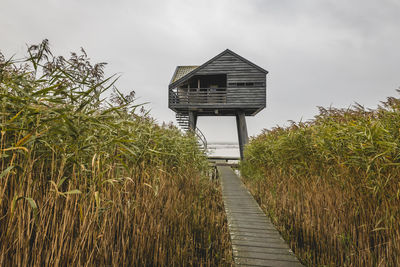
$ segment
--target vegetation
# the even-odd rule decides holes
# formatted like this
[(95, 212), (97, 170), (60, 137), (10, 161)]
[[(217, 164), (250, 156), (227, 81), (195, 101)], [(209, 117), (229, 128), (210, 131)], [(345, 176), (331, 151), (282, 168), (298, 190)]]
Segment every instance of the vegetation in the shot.
[[(207, 176), (208, 168), (205, 156), (197, 147), (195, 137), (183, 134), (172, 125), (158, 126), (141, 107), (134, 104), (134, 94), (123, 95), (114, 86), (115, 78), (104, 78), (104, 63), (92, 65), (84, 51), (79, 54), (73, 53), (69, 59), (53, 56), (46, 40), (38, 45), (30, 46), (28, 50), (29, 56), (20, 60), (7, 60), (0, 53), (0, 110), (1, 114), (0, 169), (0, 266), (52, 265), (90, 265), (137, 266), (229, 265), (231, 260), (229, 237), (219, 189)], [(111, 101), (101, 98), (104, 92), (113, 89)]]
[(251, 140), (245, 151), (246, 160), (241, 166), (241, 171), (247, 184), (264, 210), (269, 214), (282, 233), (290, 242), (291, 247), (304, 262), (311, 266), (398, 266), (400, 262), (400, 168), (400, 99), (390, 97), (375, 110), (367, 110), (358, 105), (346, 110), (332, 108), (328, 109), (320, 108), (320, 113), (314, 120), (304, 123), (292, 123), (291, 127), (267, 130)]

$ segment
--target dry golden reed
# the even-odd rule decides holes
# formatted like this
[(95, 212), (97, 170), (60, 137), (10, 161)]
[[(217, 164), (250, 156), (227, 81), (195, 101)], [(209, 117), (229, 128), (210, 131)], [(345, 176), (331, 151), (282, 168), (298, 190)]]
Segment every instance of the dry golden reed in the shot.
[[(214, 266), (231, 265), (230, 242), (218, 184), (207, 179), (208, 165), (205, 155), (198, 149), (195, 137), (183, 134), (172, 125), (158, 126), (141, 107), (134, 104), (134, 93), (125, 95), (116, 90), (113, 78), (104, 78), (104, 63), (92, 65), (83, 49), (81, 54), (72, 53), (69, 59), (52, 56), (46, 39), (41, 44), (29, 47), (29, 57), (18, 60), (6, 60), (0, 53), (0, 110), (1, 114), (0, 169), (0, 266), (7, 266), (185, 266)], [(114, 88), (111, 101), (102, 100), (103, 91)]]
[(246, 161), (241, 164), (241, 171), (247, 184), (263, 208), (271, 217), (282, 233), (289, 241), (292, 248), (305, 264), (312, 266), (400, 266), (400, 99), (391, 97), (375, 110), (366, 110), (359, 105), (347, 110), (320, 108), (320, 114), (312, 121), (305, 123), (294, 123), (288, 128), (277, 128), (267, 131), (252, 139), (245, 152)]

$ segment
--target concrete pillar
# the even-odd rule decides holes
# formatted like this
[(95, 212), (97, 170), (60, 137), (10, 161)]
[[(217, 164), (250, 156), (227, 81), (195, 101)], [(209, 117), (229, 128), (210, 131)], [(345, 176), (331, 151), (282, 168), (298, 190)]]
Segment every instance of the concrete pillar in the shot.
[(238, 112), (236, 115), (236, 119), (238, 135), (239, 142), (240, 156), (243, 161), (244, 158), (244, 153), (243, 155), (244, 147), (249, 141), (245, 116), (244, 112)]

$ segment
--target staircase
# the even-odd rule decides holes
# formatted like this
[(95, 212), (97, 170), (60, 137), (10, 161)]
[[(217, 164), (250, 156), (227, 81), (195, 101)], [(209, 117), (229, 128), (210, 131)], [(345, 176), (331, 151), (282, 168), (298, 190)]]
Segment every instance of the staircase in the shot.
[(176, 114), (176, 119), (178, 123), (178, 124), (183, 131), (187, 132), (189, 129), (189, 115), (188, 113), (178, 112)]
[[(177, 112), (176, 115), (176, 119), (180, 127), (184, 132), (188, 132), (190, 128), (189, 123), (189, 113), (187, 112)], [(205, 151), (207, 150), (207, 141), (204, 135), (200, 130), (197, 126), (194, 132), (198, 140), (199, 148)]]

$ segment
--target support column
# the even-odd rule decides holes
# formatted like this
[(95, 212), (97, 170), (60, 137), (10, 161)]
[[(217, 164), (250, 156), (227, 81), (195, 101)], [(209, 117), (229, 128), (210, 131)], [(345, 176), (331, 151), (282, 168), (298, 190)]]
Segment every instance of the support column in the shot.
[(195, 131), (197, 123), (197, 114), (193, 111), (189, 111), (189, 129), (193, 131)]
[(194, 129), (198, 128), (197, 127), (197, 123), (198, 117), (197, 113), (194, 113)]
[(244, 158), (244, 153), (243, 155), (244, 147), (249, 141), (245, 116), (244, 112), (238, 112), (236, 115), (236, 119), (238, 135), (239, 142), (240, 156), (243, 161)]

